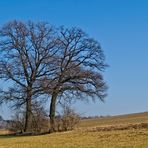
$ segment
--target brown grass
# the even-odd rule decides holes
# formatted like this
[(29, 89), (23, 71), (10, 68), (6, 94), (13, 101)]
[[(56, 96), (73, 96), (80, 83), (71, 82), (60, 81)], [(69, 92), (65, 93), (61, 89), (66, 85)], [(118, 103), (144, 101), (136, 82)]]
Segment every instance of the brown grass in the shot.
[(86, 120), (81, 121), (79, 125), (76, 130), (68, 132), (50, 134), (46, 135), (36, 136), (24, 136), (18, 137), (12, 136), (8, 137), (2, 136), (0, 138), (0, 148), (148, 148), (148, 113), (144, 113), (140, 114), (137, 114), (121, 116), (112, 117), (100, 119)]
[(81, 131), (76, 131), (60, 133), (56, 133), (47, 135), (38, 136), (18, 137), (16, 137), (0, 138), (0, 147), (3, 148), (148, 148), (148, 130), (144, 129), (129, 129), (131, 130), (126, 130), (106, 131), (95, 132)]
[(0, 129), (0, 135), (2, 135), (11, 134), (12, 132), (6, 129)]
[(82, 128), (101, 126), (115, 125), (118, 126), (116, 125), (126, 124), (124, 125), (129, 124), (133, 124), (144, 123), (148, 123), (148, 112), (143, 112), (145, 113), (138, 113), (132, 114), (122, 115), (109, 117), (99, 118), (93, 119), (89, 119), (81, 120), (80, 124), (76, 127), (81, 128)]
[(136, 129), (140, 129), (138, 130), (143, 129), (144, 129), (148, 130), (148, 123), (139, 123), (135, 124), (127, 124), (113, 125), (104, 126), (92, 127), (88, 127), (84, 129), (85, 128), (80, 129), (82, 128), (77, 128), (77, 130), (85, 131), (92, 132), (108, 131), (125, 130), (128, 130), (133, 129), (131, 130)]

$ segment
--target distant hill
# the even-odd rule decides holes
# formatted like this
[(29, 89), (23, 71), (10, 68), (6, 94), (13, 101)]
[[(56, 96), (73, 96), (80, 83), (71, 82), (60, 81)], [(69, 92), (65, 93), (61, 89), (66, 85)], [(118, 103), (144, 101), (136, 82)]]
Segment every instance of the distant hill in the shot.
[(136, 113), (130, 114), (118, 115), (114, 116), (102, 117), (92, 118), (82, 119), (79, 124), (78, 127), (84, 127), (84, 128), (88, 127), (99, 126), (114, 125), (127, 124), (131, 124), (129, 123), (133, 124), (144, 123), (148, 123), (148, 112), (144, 112), (140, 113)]

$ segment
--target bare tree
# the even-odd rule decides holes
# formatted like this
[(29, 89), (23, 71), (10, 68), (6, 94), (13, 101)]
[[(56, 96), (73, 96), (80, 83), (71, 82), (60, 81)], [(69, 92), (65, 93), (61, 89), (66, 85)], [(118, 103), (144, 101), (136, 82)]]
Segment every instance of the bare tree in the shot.
[(45, 78), (46, 80), (43, 86), (47, 89), (48, 88), (50, 95), (51, 93), (50, 114), (50, 125), (51, 127), (50, 132), (54, 132), (55, 130), (55, 117), (56, 105), (58, 98), (78, 99), (84, 100), (89, 100), (89, 98), (95, 99), (99, 98), (102, 102), (103, 101), (105, 96), (106, 96), (106, 90), (107, 88), (105, 83), (103, 79), (102, 73), (106, 66), (105, 62), (105, 58), (102, 50), (99, 43), (95, 40), (91, 38), (85, 33), (80, 29), (75, 28), (67, 29), (66, 29), (62, 27), (57, 31), (58, 33), (58, 39), (57, 46), (58, 50), (52, 59), (55, 63), (54, 66), (56, 70), (52, 75), (51, 77), (51, 75)]
[(25, 122), (25, 116), (24, 112), (23, 112), (19, 110), (15, 112), (11, 118), (13, 119), (11, 120), (13, 121), (9, 122), (8, 127), (9, 130), (11, 131), (23, 133)]
[(13, 21), (4, 25), (0, 30), (0, 78), (8, 82), (9, 85), (1, 91), (1, 100), (13, 101), (18, 106), (25, 105), (26, 107), (25, 131), (27, 131), (31, 128), (32, 114), (32, 99), (38, 97), (37, 93), (38, 94), (41, 90), (38, 82), (41, 78), (46, 76), (46, 75), (50, 76), (50, 75), (54, 69), (53, 64), (50, 60), (52, 56), (56, 53), (57, 48), (55, 48), (56, 39), (55, 38), (55, 33), (53, 27), (46, 23), (35, 23), (29, 22), (25, 24), (19, 21)]
[(46, 115), (47, 111), (46, 112), (45, 107), (42, 102), (37, 102), (33, 104), (33, 122), (32, 131), (39, 133), (43, 132), (47, 132), (49, 128), (49, 119), (47, 113)]
[(56, 103), (62, 99), (82, 99), (89, 100), (89, 98), (93, 98), (94, 100), (98, 98), (103, 101), (106, 94), (106, 85), (103, 79), (102, 73), (106, 66), (103, 52), (98, 42), (91, 38), (85, 33), (80, 29), (75, 28), (67, 29), (63, 28), (63, 27), (56, 29), (46, 23), (34, 23), (30, 22), (26, 23), (27, 24), (17, 21), (13, 21), (3, 26), (0, 30), (0, 78), (4, 80), (8, 81), (9, 85), (7, 87), (0, 91), (1, 97), (0, 101), (13, 101), (14, 106), (18, 107), (24, 105), (26, 106), (25, 131), (31, 130), (32, 120), (32, 111), (33, 99), (34, 103), (40, 95), (49, 94), (51, 98), (50, 109), (50, 120), (51, 132), (55, 131), (55, 119)]
[(61, 104), (62, 110), (61, 116), (60, 114), (58, 120), (57, 119), (57, 115), (56, 118), (56, 122), (58, 131), (62, 131), (73, 130), (75, 126), (79, 123), (80, 119), (80, 115), (72, 108), (70, 103), (64, 102), (64, 104)]

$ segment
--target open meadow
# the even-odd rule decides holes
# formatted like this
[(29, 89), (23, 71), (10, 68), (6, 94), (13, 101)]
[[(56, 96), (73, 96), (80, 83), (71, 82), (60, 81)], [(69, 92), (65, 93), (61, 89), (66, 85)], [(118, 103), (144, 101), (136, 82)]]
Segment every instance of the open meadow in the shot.
[[(0, 139), (0, 148), (121, 148), (119, 147), (126, 148), (148, 148), (148, 113), (138, 113), (140, 114), (122, 115), (123, 116), (108, 117), (100, 119), (92, 119), (82, 120), (78, 126), (75, 130), (66, 132), (50, 134), (38, 136), (24, 136), (20, 137), (8, 136), (1, 136)], [(110, 128), (110, 127), (114, 127), (114, 128)]]

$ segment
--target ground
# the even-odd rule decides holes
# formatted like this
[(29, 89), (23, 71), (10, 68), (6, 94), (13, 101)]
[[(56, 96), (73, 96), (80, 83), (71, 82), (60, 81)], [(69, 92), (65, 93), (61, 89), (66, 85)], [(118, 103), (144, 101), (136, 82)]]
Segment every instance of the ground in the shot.
[(108, 126), (127, 125), (143, 123), (148, 123), (148, 113), (141, 113), (143, 114), (138, 114), (122, 116), (112, 117), (107, 118), (103, 119), (85, 120), (81, 121), (81, 122), (77, 128), (73, 131), (58, 133), (51, 134), (39, 136), (14, 137), (9, 137), (1, 136), (0, 139), (0, 148), (121, 148), (148, 148), (148, 128), (139, 128), (135, 129), (133, 128), (122, 130), (118, 130), (100, 131), (90, 130), (97, 127)]

